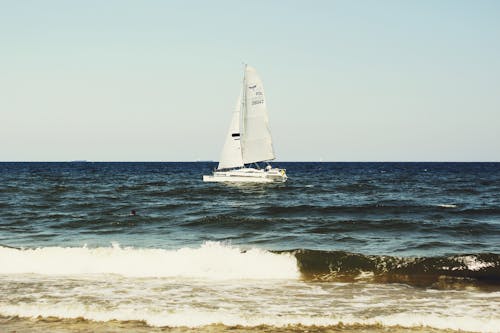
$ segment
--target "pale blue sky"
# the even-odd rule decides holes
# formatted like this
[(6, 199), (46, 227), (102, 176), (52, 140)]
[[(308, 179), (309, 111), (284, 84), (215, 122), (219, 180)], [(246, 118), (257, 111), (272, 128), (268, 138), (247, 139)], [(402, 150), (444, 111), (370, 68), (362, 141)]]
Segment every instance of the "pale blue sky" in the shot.
[(264, 82), (274, 143), (278, 160), (298, 161), (500, 161), (500, 1), (164, 1), (0, 1), (0, 161), (60, 161), (82, 159), (97, 161), (170, 161), (217, 160), (240, 87), (243, 61), (257, 68)]

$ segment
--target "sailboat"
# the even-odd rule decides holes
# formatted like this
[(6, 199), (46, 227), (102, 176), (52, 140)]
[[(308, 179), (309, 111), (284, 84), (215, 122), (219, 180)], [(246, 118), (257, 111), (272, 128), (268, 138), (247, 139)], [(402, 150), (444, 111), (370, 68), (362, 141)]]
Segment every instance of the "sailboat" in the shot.
[(270, 130), (263, 86), (260, 78), (253, 67), (245, 64), (242, 89), (234, 110), (217, 169), (214, 170), (212, 175), (203, 175), (203, 182), (240, 182), (261, 183), (284, 182), (288, 179), (285, 169), (274, 168), (268, 163), (276, 158), (275, 157)]

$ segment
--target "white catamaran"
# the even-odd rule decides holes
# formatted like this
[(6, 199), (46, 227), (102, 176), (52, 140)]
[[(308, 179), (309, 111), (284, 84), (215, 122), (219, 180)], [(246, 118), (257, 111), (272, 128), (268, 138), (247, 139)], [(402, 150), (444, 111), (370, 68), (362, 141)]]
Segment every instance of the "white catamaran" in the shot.
[[(208, 182), (256, 182), (260, 183), (283, 182), (287, 180), (286, 169), (272, 168), (268, 162), (275, 159), (268, 119), (264, 91), (262, 83), (254, 68), (245, 64), (242, 90), (232, 117), (229, 129), (218, 166), (212, 175), (203, 175), (203, 181)], [(263, 169), (258, 163), (267, 162)]]

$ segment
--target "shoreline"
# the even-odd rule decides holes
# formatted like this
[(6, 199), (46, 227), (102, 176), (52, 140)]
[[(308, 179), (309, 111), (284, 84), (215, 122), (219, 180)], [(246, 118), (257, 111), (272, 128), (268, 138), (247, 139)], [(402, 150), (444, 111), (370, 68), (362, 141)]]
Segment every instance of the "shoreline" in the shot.
[(237, 333), (253, 332), (300, 333), (331, 333), (335, 332), (350, 333), (358, 332), (369, 333), (381, 333), (390, 331), (392, 333), (449, 333), (456, 332), (467, 333), (472, 331), (444, 329), (440, 329), (427, 326), (403, 327), (398, 325), (394, 326), (386, 326), (379, 324), (351, 324), (347, 325), (342, 323), (335, 325), (321, 326), (296, 324), (292, 325), (280, 326), (261, 325), (257, 326), (240, 326), (242, 325), (231, 326), (220, 324), (213, 324), (197, 327), (161, 327), (149, 326), (143, 321), (120, 321), (116, 320), (104, 321), (95, 321), (82, 318), (65, 319), (56, 317), (41, 317), (31, 318), (14, 316), (10, 317), (0, 315), (0, 326), (5, 333), (24, 333), (41, 332), (62, 333), (83, 332), (144, 333), (148, 332), (158, 333), (162, 332), (173, 333), (193, 333), (197, 332), (214, 333), (228, 332)]

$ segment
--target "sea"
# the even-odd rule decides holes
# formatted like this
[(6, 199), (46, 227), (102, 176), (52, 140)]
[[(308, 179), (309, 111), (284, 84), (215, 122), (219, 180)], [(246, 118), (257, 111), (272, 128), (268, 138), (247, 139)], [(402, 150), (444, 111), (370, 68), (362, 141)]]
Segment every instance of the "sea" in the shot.
[(274, 166), (286, 168), (289, 178), (286, 183), (244, 185), (202, 182), (202, 176), (217, 167), (215, 162), (96, 163), (90, 162), (32, 163), (0, 162), (0, 332), (380, 332), (500, 332), (500, 163), (333, 163), (275, 162)]

